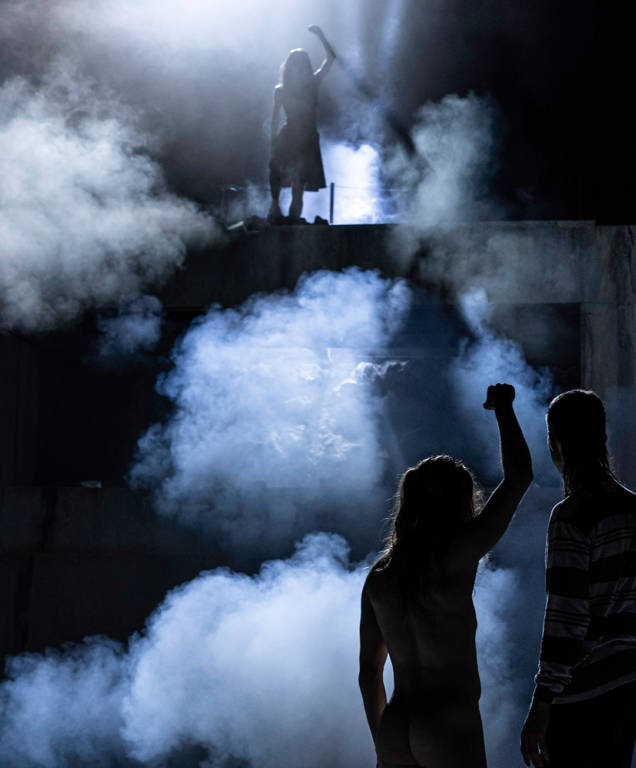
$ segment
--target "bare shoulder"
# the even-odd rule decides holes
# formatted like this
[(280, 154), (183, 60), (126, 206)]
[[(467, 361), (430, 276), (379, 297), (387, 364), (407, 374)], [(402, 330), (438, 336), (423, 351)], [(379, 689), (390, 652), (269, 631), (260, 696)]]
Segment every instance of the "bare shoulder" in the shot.
[(382, 592), (385, 580), (384, 576), (384, 572), (381, 567), (378, 568), (378, 562), (369, 569), (363, 588), (363, 595), (372, 600), (377, 599), (378, 595)]

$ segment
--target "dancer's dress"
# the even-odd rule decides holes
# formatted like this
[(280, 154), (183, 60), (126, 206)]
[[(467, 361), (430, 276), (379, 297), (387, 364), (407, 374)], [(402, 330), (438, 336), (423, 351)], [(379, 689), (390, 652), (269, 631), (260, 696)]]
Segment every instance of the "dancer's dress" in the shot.
[(273, 141), (270, 165), (270, 178), (277, 186), (300, 186), (309, 191), (315, 191), (326, 186), (318, 133), (316, 129), (316, 120), (318, 89), (318, 84), (315, 77), (311, 84), (298, 93), (288, 92), (281, 84), (275, 88), (275, 99), (279, 100), (285, 110), (286, 121)]

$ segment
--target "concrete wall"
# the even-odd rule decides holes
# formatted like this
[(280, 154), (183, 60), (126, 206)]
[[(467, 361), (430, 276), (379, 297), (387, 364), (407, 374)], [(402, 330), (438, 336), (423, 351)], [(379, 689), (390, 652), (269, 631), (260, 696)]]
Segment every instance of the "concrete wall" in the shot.
[(213, 543), (156, 516), (147, 497), (124, 488), (99, 489), (11, 487), (0, 490), (0, 655), (27, 650), (39, 650), (68, 641), (80, 641), (85, 635), (106, 634), (122, 641), (143, 627), (143, 622), (171, 588), (218, 564), (220, 555)]
[(41, 395), (40, 356), (36, 347), (27, 341), (9, 333), (0, 333), (0, 485), (30, 484), (36, 481), (38, 457), (41, 409)]
[(604, 227), (597, 230), (596, 258), (584, 261), (584, 294), (581, 301), (583, 325), (581, 359), (583, 385), (597, 391), (604, 399), (607, 407), (612, 451), (619, 476), (631, 485), (636, 486), (636, 261), (635, 231), (633, 227)]

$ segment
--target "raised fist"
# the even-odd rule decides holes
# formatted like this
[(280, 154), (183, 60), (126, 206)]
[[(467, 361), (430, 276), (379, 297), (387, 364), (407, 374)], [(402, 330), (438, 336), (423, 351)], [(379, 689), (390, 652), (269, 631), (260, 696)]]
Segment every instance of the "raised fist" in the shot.
[(505, 383), (498, 383), (488, 387), (486, 400), (482, 406), (488, 410), (495, 410), (501, 407), (511, 405), (515, 397), (515, 390), (513, 386)]
[(308, 31), (320, 37), (323, 35), (321, 28), (317, 25), (311, 25), (308, 27)]

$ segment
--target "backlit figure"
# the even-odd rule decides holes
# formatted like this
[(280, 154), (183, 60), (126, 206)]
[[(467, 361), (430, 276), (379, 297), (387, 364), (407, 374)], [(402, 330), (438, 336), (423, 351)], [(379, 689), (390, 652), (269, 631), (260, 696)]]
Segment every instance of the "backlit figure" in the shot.
[[(308, 29), (320, 39), (325, 49), (326, 57), (319, 68), (314, 72), (307, 52), (302, 49), (292, 49), (281, 68), (281, 82), (274, 88), (274, 104), (271, 129), (272, 143), (270, 166), (270, 186), (272, 201), (268, 217), (274, 223), (282, 219), (279, 198), (282, 186), (292, 186), (292, 200), (288, 216), (293, 220), (299, 219), (302, 211), (304, 190), (315, 191), (326, 186), (318, 133), (316, 127), (316, 118), (319, 87), (335, 59), (335, 53), (318, 26), (312, 25)], [(278, 126), (281, 109), (285, 112), (286, 121), (279, 131)]]

